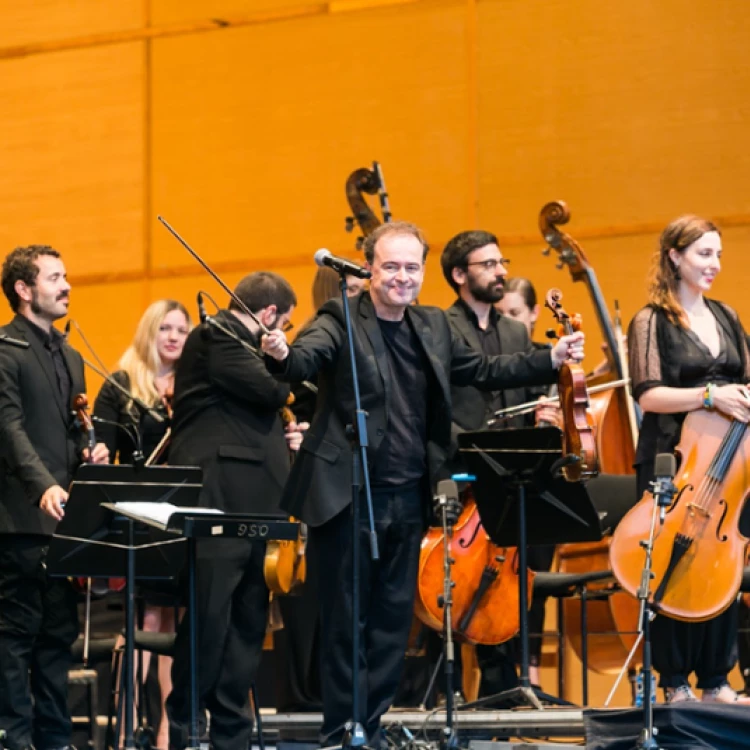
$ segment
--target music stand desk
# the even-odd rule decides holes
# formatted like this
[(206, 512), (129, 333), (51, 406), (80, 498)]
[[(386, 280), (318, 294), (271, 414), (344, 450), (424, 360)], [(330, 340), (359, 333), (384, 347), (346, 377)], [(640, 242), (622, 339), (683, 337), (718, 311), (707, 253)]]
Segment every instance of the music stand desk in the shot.
[[(499, 546), (516, 546), (519, 554), (519, 616), (521, 655), (520, 687), (497, 696), (519, 697), (540, 710), (542, 705), (531, 689), (528, 673), (529, 659), (527, 609), (527, 545), (601, 540), (602, 536), (599, 516), (582, 483), (565, 481), (557, 476), (562, 457), (561, 431), (554, 427), (544, 428), (525, 428), (461, 433), (458, 437), (461, 456), (470, 472), (476, 476), (473, 488), (481, 523), (492, 541)], [(529, 530), (529, 498), (532, 502), (534, 525)]]
[(133, 522), (139, 522), (188, 539), (188, 606), (189, 658), (189, 728), (187, 750), (199, 750), (198, 721), (197, 649), (196, 580), (197, 541), (201, 538), (223, 538), (246, 539), (250, 541), (296, 540), (299, 532), (299, 523), (248, 513), (225, 513), (211, 509), (193, 508), (175, 508), (165, 521), (142, 515), (134, 508), (124, 508), (119, 503), (102, 503), (102, 507), (128, 518)]

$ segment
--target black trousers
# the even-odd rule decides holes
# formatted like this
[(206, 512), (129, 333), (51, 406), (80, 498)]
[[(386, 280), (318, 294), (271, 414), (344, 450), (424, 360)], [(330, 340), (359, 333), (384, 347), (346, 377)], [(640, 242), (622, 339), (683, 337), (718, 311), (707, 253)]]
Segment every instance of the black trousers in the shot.
[(49, 578), (44, 564), (48, 541), (48, 537), (31, 535), (0, 535), (0, 727), (6, 731), (5, 746), (11, 750), (16, 750), (33, 744), (39, 750), (48, 750), (69, 744), (72, 728), (67, 702), (67, 680), (71, 662), (70, 647), (79, 634), (75, 593), (67, 580)]
[(718, 687), (726, 681), (738, 658), (737, 638), (738, 628), (738, 603), (736, 600), (725, 612), (705, 622), (684, 622), (657, 615), (651, 625), (653, 663), (660, 676), (659, 686), (663, 688), (688, 684), (688, 676), (695, 671), (698, 689), (710, 689)]
[[(360, 551), (359, 685), (360, 695), (358, 718), (366, 731), (370, 746), (381, 746), (380, 718), (390, 707), (399, 684), (411, 624), (420, 546), (423, 533), (423, 491), (416, 487), (373, 491), (375, 525), (379, 546), (380, 560), (374, 562), (371, 557), (364, 500), (361, 502)], [(341, 743), (346, 721), (352, 718), (352, 580), (351, 549), (352, 531), (351, 508), (319, 527), (310, 529), (308, 551), (310, 561), (317, 574), (321, 606), (321, 672), (323, 707), (322, 746)]]
[(306, 581), (298, 595), (278, 597), (284, 627), (274, 633), (274, 661), (275, 667), (274, 684), (277, 712), (322, 711), (320, 679), (320, 603), (317, 587), (320, 576), (310, 567), (308, 554)]
[[(265, 543), (223, 539), (199, 541), (197, 555), (197, 664), (199, 708), (210, 712), (210, 740), (215, 750), (247, 750), (253, 726), (249, 702), (249, 691), (257, 673), (266, 629), (269, 594), (263, 575)], [(188, 619), (185, 615), (178, 628), (172, 672), (173, 689), (167, 701), (170, 730), (170, 749), (177, 750), (186, 747), (188, 736), (189, 708), (189, 637)]]

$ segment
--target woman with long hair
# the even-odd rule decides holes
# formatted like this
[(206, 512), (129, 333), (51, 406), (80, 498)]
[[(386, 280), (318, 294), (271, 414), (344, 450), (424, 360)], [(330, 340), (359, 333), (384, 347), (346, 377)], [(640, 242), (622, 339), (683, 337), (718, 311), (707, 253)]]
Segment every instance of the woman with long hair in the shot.
[[(652, 269), (647, 305), (637, 313), (629, 327), (628, 343), (633, 395), (644, 412), (636, 454), (637, 500), (653, 481), (655, 458), (658, 453), (673, 452), (678, 443), (684, 419), (689, 412), (708, 408), (745, 423), (750, 422), (750, 398), (746, 385), (750, 379), (750, 359), (744, 330), (734, 309), (706, 296), (721, 269), (722, 239), (718, 227), (710, 221), (690, 214), (672, 221), (662, 233)], [(653, 661), (668, 703), (698, 701), (688, 679), (695, 672), (703, 701), (724, 703), (745, 702), (729, 685), (728, 676), (736, 662), (737, 606), (736, 601), (723, 613), (705, 622), (684, 622), (658, 615), (651, 626)]]
[[(147, 461), (156, 451), (161, 454), (155, 462), (164, 463), (167, 451), (157, 451), (169, 426), (170, 400), (173, 390), (175, 369), (191, 326), (190, 315), (182, 304), (173, 300), (166, 299), (154, 302), (146, 309), (139, 322), (132, 342), (120, 359), (118, 369), (112, 377), (135, 397), (141, 400), (161, 415), (163, 420), (159, 422), (150, 415), (142, 413), (129, 397), (110, 383), (105, 382), (96, 399), (93, 414), (105, 421), (96, 423), (97, 436), (109, 447), (111, 460), (124, 464), (132, 462), (139, 447)], [(174, 603), (158, 595), (146, 593), (143, 630), (153, 632), (175, 632)], [(164, 748), (168, 747), (168, 723), (163, 703), (171, 690), (171, 658), (162, 657), (157, 665), (162, 705), (162, 715), (156, 739), (156, 747)], [(143, 676), (148, 674), (149, 652), (145, 652), (143, 659)]]

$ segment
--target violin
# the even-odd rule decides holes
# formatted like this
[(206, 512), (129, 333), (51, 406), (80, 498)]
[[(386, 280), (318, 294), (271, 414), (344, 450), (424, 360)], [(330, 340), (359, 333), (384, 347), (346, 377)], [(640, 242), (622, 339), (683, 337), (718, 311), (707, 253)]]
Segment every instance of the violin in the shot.
[[(570, 482), (583, 481), (599, 475), (599, 468), (594, 431), (593, 420), (588, 411), (589, 402), (584, 370), (578, 364), (567, 362), (560, 367), (558, 377), (558, 389), (562, 414), (563, 456), (573, 456), (577, 459), (562, 468), (564, 479)], [(550, 309), (566, 336), (573, 333), (571, 318), (561, 305), (562, 291), (554, 288), (547, 292), (545, 299), (545, 306)]]
[[(305, 554), (307, 537), (305, 524), (300, 523), (297, 540), (267, 540), (264, 562), (264, 578), (270, 592), (276, 595), (286, 595), (295, 592), (304, 582), (306, 578), (306, 563)], [(289, 407), (294, 401), (294, 395), (290, 393), (287, 403), (280, 411), (281, 418), (285, 426), (295, 422), (295, 416)], [(291, 521), (296, 520), (290, 516)]]
[[(452, 627), (457, 638), (471, 644), (496, 645), (504, 642), (515, 636), (519, 629), (519, 588), (518, 553), (516, 547), (499, 547), (492, 542), (482, 526), (474, 499), (467, 493), (462, 512), (453, 529), (453, 534), (449, 542), (449, 551), (452, 561), (451, 576), (454, 586), (452, 593)], [(444, 584), (443, 561), (445, 538), (442, 528), (432, 528), (425, 535), (421, 543), (415, 614), (429, 628), (442, 632), (443, 620), (441, 600)], [(535, 572), (528, 570), (528, 599), (527, 606), (531, 606)]]
[[(653, 608), (659, 613), (682, 621), (706, 621), (726, 610), (737, 597), (742, 579), (745, 547), (749, 540), (739, 532), (739, 522), (748, 488), (750, 441), (746, 424), (732, 420), (718, 412), (700, 410), (690, 412), (685, 418), (676, 452), (681, 460), (674, 482), (678, 492), (656, 533), (652, 554), (653, 583), (648, 596)], [(646, 491), (643, 497), (626, 515), (615, 529), (610, 549), (612, 571), (623, 589), (635, 597), (641, 582), (644, 554), (641, 541), (648, 538), (654, 507), (653, 493)]]
[[(375, 230), (382, 223), (389, 223), (392, 218), (388, 201), (388, 194), (386, 190), (380, 164), (374, 160), (372, 169), (360, 168), (351, 173), (347, 179), (345, 187), (347, 200), (352, 211), (352, 215), (346, 218), (345, 228), (348, 233), (354, 230), (355, 221), (364, 234), (356, 240), (356, 249), (361, 250), (365, 238)], [(364, 196), (365, 193), (371, 195), (378, 194), (383, 218), (382, 222), (368, 204)]]
[[(160, 462), (164, 457), (171, 441), (171, 423), (157, 445), (145, 461), (145, 466), (151, 466)], [(173, 386), (169, 386), (165, 391), (161, 398), (162, 403), (165, 409), (168, 418), (171, 422), (173, 415), (173, 409), (174, 391)]]

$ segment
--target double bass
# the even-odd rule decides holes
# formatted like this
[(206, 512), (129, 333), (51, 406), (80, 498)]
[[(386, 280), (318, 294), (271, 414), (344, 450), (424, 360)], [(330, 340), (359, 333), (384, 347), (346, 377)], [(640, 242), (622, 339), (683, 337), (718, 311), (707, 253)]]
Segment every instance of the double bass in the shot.
[[(597, 453), (602, 473), (619, 475), (632, 474), (638, 433), (634, 404), (627, 385), (627, 361), (623, 351), (621, 334), (611, 319), (594, 270), (579, 243), (559, 227), (569, 222), (571, 215), (568, 207), (563, 201), (552, 201), (542, 207), (539, 217), (539, 228), (548, 248), (543, 253), (548, 256), (554, 251), (560, 268), (567, 267), (573, 281), (583, 283), (589, 292), (606, 347), (607, 370), (602, 374), (587, 380), (587, 386), (595, 388), (619, 381), (623, 386), (603, 390), (590, 397), (589, 409), (593, 422)], [(632, 598), (609, 583), (594, 583), (589, 585), (587, 609), (589, 629), (596, 634), (589, 637), (588, 664), (595, 672), (612, 673), (619, 671), (635, 641), (639, 612), (637, 603)], [(560, 545), (557, 550), (560, 572), (583, 573), (609, 569), (609, 537), (601, 541)], [(565, 630), (577, 655), (582, 655), (582, 638), (579, 603), (566, 598), (563, 604)]]

